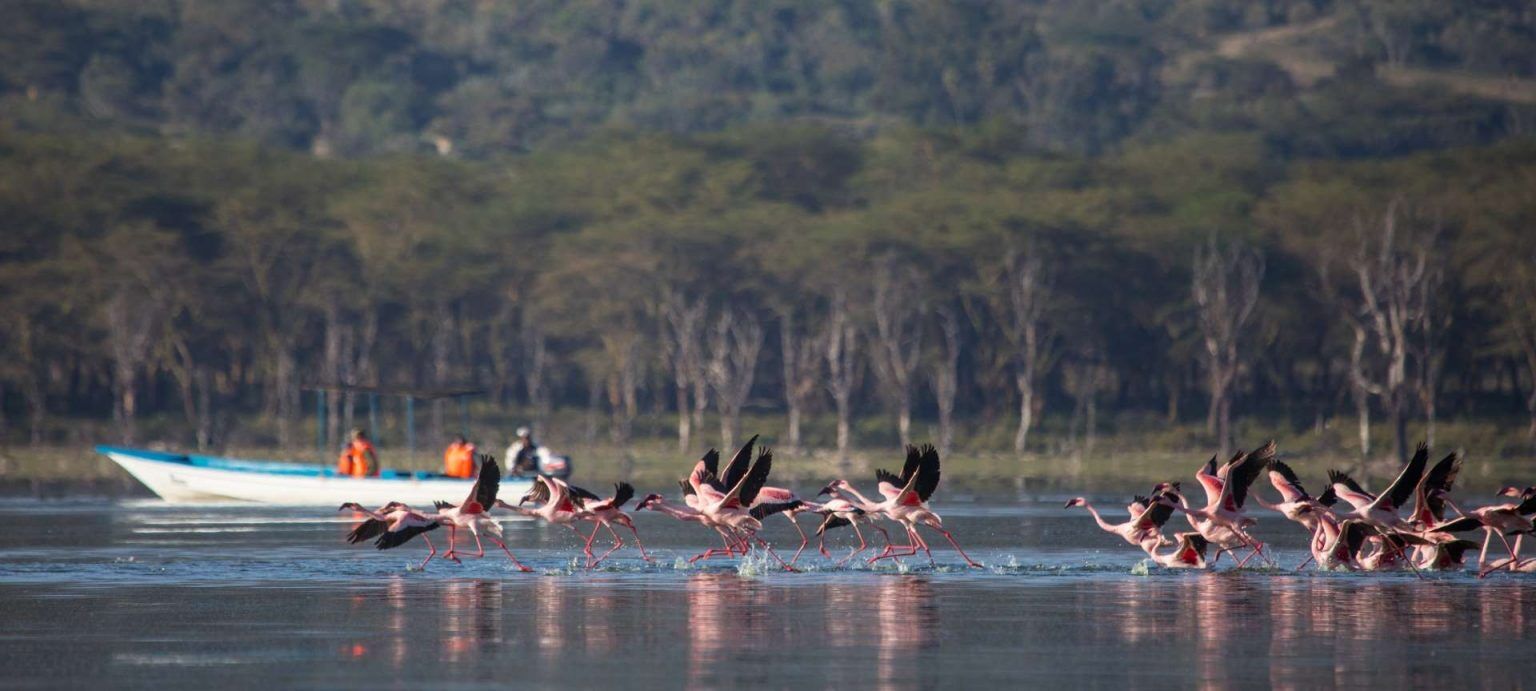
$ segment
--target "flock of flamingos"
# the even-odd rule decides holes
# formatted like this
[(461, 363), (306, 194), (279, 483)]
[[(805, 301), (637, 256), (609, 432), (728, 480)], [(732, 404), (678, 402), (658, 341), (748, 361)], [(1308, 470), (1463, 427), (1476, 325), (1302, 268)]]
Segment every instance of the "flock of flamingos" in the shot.
[[(1068, 501), (1066, 507), (1084, 507), (1103, 530), (1119, 536), (1162, 567), (1208, 569), (1230, 552), (1239, 569), (1256, 558), (1275, 568), (1277, 564), (1248, 530), (1258, 522), (1244, 511), (1254, 482), (1265, 473), (1282, 501), (1273, 505), (1254, 492), (1257, 503), (1299, 524), (1310, 536), (1310, 555), (1296, 570), (1314, 561), (1323, 570), (1396, 571), (1465, 570), (1465, 557), (1479, 543), (1461, 536), (1484, 532), (1477, 563), (1479, 578), (1498, 571), (1536, 572), (1536, 560), (1518, 557), (1523, 536), (1536, 531), (1536, 488), (1505, 487), (1498, 495), (1514, 499), (1463, 512), (1449, 497), (1463, 459), (1455, 452), (1428, 469), (1429, 448), (1422, 444), (1385, 491), (1373, 495), (1343, 471), (1329, 470), (1329, 486), (1315, 498), (1307, 492), (1292, 469), (1277, 458), (1273, 440), (1253, 452), (1239, 452), (1222, 464), (1214, 456), (1194, 474), (1207, 499), (1203, 506), (1192, 505), (1177, 482), (1158, 483), (1147, 496), (1136, 496), (1128, 507), (1128, 521), (1109, 523), (1082, 496)], [(860, 543), (836, 563), (838, 567), (871, 548), (860, 525), (875, 529), (884, 537), (885, 547), (866, 562), (924, 555), (934, 564), (930, 547), (917, 528), (926, 527), (943, 535), (969, 567), (982, 567), (966, 554), (927, 503), (940, 483), (940, 458), (933, 446), (909, 447), (901, 473), (876, 470), (880, 500), (870, 500), (845, 479), (833, 480), (818, 493), (825, 501), (804, 500), (788, 489), (768, 486), (773, 452), (762, 448), (754, 457), (755, 435), (721, 468), (719, 453), (711, 449), (680, 482), (680, 503), (651, 493), (636, 503), (636, 510), (651, 510), (713, 530), (722, 543), (688, 559), (737, 558), (760, 546), (778, 565), (791, 572), (810, 540), (795, 517), (806, 512), (819, 515), (817, 551), (831, 559), (824, 542), (826, 530), (849, 526)], [(445, 525), (449, 530), (448, 547), (441, 558), (458, 562), (458, 531), (466, 530), (483, 558), (482, 536), (504, 551), (518, 570), (533, 571), (514, 557), (491, 510), (499, 509), (570, 528), (582, 541), (586, 568), (592, 569), (626, 544), (614, 525), (630, 531), (641, 558), (650, 561), (631, 516), (622, 508), (636, 494), (629, 483), (617, 483), (613, 495), (605, 498), (555, 478), (540, 476), (514, 506), (497, 498), (501, 470), (494, 458), (482, 455), (480, 475), (461, 503), (437, 502), (430, 513), (395, 501), (372, 511), (354, 502), (341, 505), (368, 517), (347, 535), (349, 544), (372, 540), (379, 550), (397, 547), (420, 535), (430, 550), (420, 569), (438, 554), (427, 533)], [(759, 534), (763, 520), (778, 513), (789, 519), (802, 540), (792, 557), (785, 561)], [(1191, 530), (1167, 536), (1163, 528), (1175, 513), (1183, 513)], [(881, 520), (898, 524), (905, 533), (906, 544), (893, 543)], [(1488, 551), (1496, 536), (1509, 555), (1488, 562)], [(592, 546), (605, 529), (612, 545), (598, 555)], [(584, 534), (578, 525), (590, 523), (592, 532)]]

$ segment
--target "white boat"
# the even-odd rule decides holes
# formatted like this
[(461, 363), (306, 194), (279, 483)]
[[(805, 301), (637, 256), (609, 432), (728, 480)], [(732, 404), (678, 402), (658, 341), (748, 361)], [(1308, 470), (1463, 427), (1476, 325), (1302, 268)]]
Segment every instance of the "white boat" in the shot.
[[(351, 500), (370, 507), (397, 500), (413, 506), (431, 507), (434, 500), (458, 502), (466, 497), (473, 482), (426, 472), (382, 471), (378, 477), (356, 478), (337, 474), (333, 468), (319, 465), (173, 453), (99, 445), (96, 450), (110, 458), (161, 498), (172, 503), (198, 503), (240, 501), (282, 505), (335, 507)], [(514, 501), (531, 487), (531, 478), (503, 477), (498, 494)]]

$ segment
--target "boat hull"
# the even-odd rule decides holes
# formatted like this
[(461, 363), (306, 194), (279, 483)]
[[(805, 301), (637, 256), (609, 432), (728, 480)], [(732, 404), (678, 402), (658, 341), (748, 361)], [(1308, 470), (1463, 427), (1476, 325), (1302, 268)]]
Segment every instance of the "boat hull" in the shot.
[[(379, 506), (391, 501), (400, 501), (413, 506), (430, 507), (435, 500), (458, 502), (467, 495), (473, 483), (469, 480), (430, 476), (426, 477), (356, 478), (335, 475), (315, 466), (230, 462), (237, 467), (220, 467), (197, 463), (190, 456), (102, 446), (99, 450), (164, 500), (175, 503), (210, 503), (234, 501), (297, 506), (336, 506), (353, 500), (366, 506)], [(518, 497), (531, 486), (531, 481), (518, 478), (503, 478), (499, 495)], [(276, 470), (261, 470), (262, 465), (270, 466)]]

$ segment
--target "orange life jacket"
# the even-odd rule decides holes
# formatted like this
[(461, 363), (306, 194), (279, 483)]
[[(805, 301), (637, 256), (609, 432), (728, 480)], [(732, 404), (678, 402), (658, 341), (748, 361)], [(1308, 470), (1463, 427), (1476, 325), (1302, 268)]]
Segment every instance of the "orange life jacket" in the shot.
[(370, 468), (369, 454), (375, 450), (370, 441), (359, 439), (351, 442), (341, 453), (338, 459), (337, 474), (349, 476), (360, 478), (378, 474), (378, 468)]
[(474, 455), (476, 448), (473, 444), (468, 442), (460, 444), (456, 442), (449, 445), (444, 456), (444, 474), (450, 477), (463, 478), (472, 477), (474, 472)]

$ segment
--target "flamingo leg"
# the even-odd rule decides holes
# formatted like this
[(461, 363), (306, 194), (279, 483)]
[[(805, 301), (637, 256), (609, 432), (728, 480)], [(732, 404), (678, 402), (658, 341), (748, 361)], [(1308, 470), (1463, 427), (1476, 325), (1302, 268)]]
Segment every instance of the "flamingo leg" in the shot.
[(456, 535), (457, 527), (454, 523), (449, 525), (450, 531), (449, 544), (446, 552), (442, 558), (451, 560), (457, 563), (462, 563), (456, 554)]
[(1485, 538), (1478, 559), (1478, 567), (1481, 574), (1486, 562), (1486, 556), (1492, 538), (1493, 532), (1492, 528), (1485, 527)]
[(429, 537), (423, 534), (422, 537), (429, 549), (429, 553), (426, 558), (421, 563), (418, 568), (418, 570), (424, 570), (428, 562), (430, 562), (437, 552)]
[(522, 572), (531, 572), (534, 570), (519, 562), (504, 542), (494, 537), (486, 536), (489, 539), (505, 552), (513, 564)]
[(943, 529), (937, 529), (950, 543), (965, 560), (970, 567), (977, 568), (983, 568), (981, 564), (971, 559), (960, 546), (953, 537), (951, 533)]
[(776, 552), (770, 544), (760, 538), (753, 536), (752, 538), (760, 546), (787, 571), (794, 572), (798, 571), (790, 564), (784, 561)]
[(793, 513), (787, 512), (784, 515), (791, 523), (802, 538), (802, 543), (789, 561), (791, 565), (797, 562), (798, 559), (808, 544), (808, 536), (805, 534), (795, 518)]
[(473, 556), (477, 558), (483, 558), (484, 554), (483, 544), (477, 530), (472, 529), (470, 533), (474, 536), (478, 552)]
[(848, 555), (836, 563), (836, 566), (841, 566), (859, 553), (867, 549), (868, 545), (859, 527), (857, 522), (850, 522), (850, 526), (852, 527), (860, 542), (859, 546), (850, 551)]
[[(599, 564), (614, 552), (621, 548), (623, 544), (619, 537), (606, 522), (602, 522), (601, 527), (607, 527), (614, 539), (613, 545), (600, 556), (591, 562), (588, 566), (589, 570)], [(595, 535), (598, 530), (594, 530)]]
[(1299, 571), (1301, 570), (1315, 559), (1315, 555), (1309, 555), (1306, 560), (1300, 563), (1294, 570)]
[(654, 559), (648, 555), (638, 534), (637, 530), (632, 524), (627, 526), (633, 534), (638, 548), (640, 552), (642, 559), (646, 561), (654, 561)]
[[(1485, 569), (1481, 570), (1479, 574), (1480, 578), (1485, 577), (1491, 572), (1502, 568), (1507, 565), (1513, 570), (1518, 563), (1518, 558), (1516, 554), (1516, 547), (1511, 546), (1507, 538), (1504, 534), (1489, 527), (1490, 539), (1492, 534), (1497, 534), (1510, 554), (1510, 558), (1507, 562), (1502, 560), (1496, 561)], [(1519, 543), (1519, 536), (1517, 536), (1517, 546)], [(1487, 542), (1485, 539), (1485, 547)]]
[(902, 557), (913, 556), (917, 553), (919, 540), (913, 538), (913, 527), (903, 524), (908, 536), (909, 544), (899, 547), (905, 552), (897, 552), (898, 548), (888, 542), (886, 549), (883, 553), (868, 560), (867, 563), (873, 563), (877, 560), (887, 558), (898, 559)]

